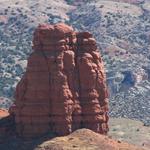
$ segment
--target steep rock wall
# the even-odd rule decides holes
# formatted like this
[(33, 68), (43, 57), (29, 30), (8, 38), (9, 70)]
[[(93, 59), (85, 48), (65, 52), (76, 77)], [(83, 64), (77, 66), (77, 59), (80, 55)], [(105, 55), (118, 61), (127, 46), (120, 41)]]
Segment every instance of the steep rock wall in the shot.
[(79, 33), (75, 33), (72, 28), (64, 24), (60, 23), (61, 24), (49, 25), (41, 25), (35, 30), (33, 42), (33, 51), (28, 60), (27, 70), (16, 88), (16, 100), (14, 105), (10, 109), (10, 113), (15, 115), (16, 128), (19, 135), (23, 137), (37, 137), (49, 132), (59, 135), (66, 135), (79, 128), (88, 128), (99, 133), (106, 134), (108, 130), (107, 121), (108, 123), (108, 95), (105, 80), (106, 79), (102, 60), (98, 50), (97, 49), (95, 40), (90, 33), (86, 32)]

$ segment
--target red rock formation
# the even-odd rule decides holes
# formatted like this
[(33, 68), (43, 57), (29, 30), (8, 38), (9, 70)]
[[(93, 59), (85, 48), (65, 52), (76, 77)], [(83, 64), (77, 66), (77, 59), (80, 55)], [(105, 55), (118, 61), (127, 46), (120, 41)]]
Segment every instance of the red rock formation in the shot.
[(86, 32), (82, 32), (77, 34), (77, 66), (79, 75), (80, 83), (80, 99), (82, 110), (82, 123), (83, 127), (87, 128), (99, 133), (106, 134), (108, 129), (107, 122), (108, 122), (108, 118), (107, 114), (108, 110), (108, 96), (107, 89), (105, 81), (106, 77), (105, 78), (103, 63), (99, 52), (97, 48), (95, 39), (94, 39), (90, 33)]
[(93, 39), (91, 34), (87, 32), (81, 33), (75, 33), (71, 27), (61, 23), (54, 25), (41, 25), (35, 30), (33, 42), (33, 52), (28, 60), (27, 70), (20, 82), (18, 84), (16, 90), (16, 98), (15, 105), (10, 108), (10, 113), (15, 115), (16, 128), (19, 135), (25, 137), (35, 137), (50, 132), (60, 135), (66, 135), (79, 128), (83, 127), (88, 128), (103, 134), (107, 133), (108, 127), (107, 125), (108, 119), (107, 113), (108, 109), (107, 90), (105, 82), (106, 77), (105, 77), (103, 65), (101, 58), (96, 46), (96, 41)]

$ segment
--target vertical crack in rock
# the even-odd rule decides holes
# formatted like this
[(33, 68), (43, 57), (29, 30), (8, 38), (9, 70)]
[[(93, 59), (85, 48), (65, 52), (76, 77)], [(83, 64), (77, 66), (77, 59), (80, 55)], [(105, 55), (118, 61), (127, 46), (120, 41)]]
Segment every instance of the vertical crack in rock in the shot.
[(94, 131), (102, 134), (106, 134), (108, 130), (108, 118), (107, 114), (108, 110), (108, 97), (103, 64), (98, 50), (97, 49), (96, 42), (90, 33), (86, 32), (77, 33), (70, 27), (64, 24), (61, 23), (53, 25), (40, 25), (35, 31), (33, 41), (33, 52), (28, 60), (27, 71), (17, 86), (16, 91), (16, 100), (14, 105), (10, 108), (9, 112), (15, 116), (16, 130), (18, 134), (23, 137), (37, 137), (49, 132), (59, 135), (66, 135), (80, 128), (88, 128)]
[[(78, 56), (79, 54), (78, 49), (79, 51), (78, 46), (78, 40), (76, 36), (76, 41), (74, 44), (74, 49), (75, 55), (74, 59), (75, 65), (74, 77), (73, 81), (74, 79), (75, 88), (74, 88), (76, 96), (75, 101), (73, 114), (72, 115), (73, 119), (72, 126), (72, 130), (75, 131), (77, 129), (82, 128), (82, 124), (81, 120), (82, 116), (82, 109), (80, 101), (81, 90), (80, 77), (80, 73), (78, 63)], [(74, 34), (76, 35), (76, 33)]]

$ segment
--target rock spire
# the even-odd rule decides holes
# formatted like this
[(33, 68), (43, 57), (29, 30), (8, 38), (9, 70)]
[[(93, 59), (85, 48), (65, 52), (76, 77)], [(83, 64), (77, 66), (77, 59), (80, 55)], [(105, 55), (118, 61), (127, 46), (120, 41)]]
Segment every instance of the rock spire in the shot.
[(18, 134), (23, 137), (37, 137), (49, 132), (58, 135), (66, 135), (80, 128), (87, 128), (102, 134), (106, 134), (108, 130), (108, 94), (106, 84), (106, 78), (105, 76), (103, 62), (101, 58), (99, 50), (97, 48), (95, 40), (89, 32), (82, 32), (76, 33), (73, 28), (62, 23), (53, 25), (39, 25), (37, 29), (35, 30), (33, 40), (33, 51), (28, 59), (27, 70), (18, 84), (16, 88), (15, 103), (10, 109), (9, 112), (15, 116), (16, 129)]

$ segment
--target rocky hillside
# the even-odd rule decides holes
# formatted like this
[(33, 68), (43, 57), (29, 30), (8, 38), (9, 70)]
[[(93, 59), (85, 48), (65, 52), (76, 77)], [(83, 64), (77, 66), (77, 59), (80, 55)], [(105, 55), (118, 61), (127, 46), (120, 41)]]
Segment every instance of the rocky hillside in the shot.
[(31, 53), (32, 37), (33, 32), (35, 28), (40, 23), (52, 23), (62, 21), (66, 21), (69, 19), (66, 13), (71, 7), (66, 4), (66, 2), (59, 0), (53, 2), (51, 1), (41, 0), (35, 1), (33, 0), (29, 2), (28, 0), (20, 0), (22, 1), (16, 0), (11, 1), (9, 0), (0, 0), (0, 58), (0, 65), (1, 63), (0, 72), (0, 96), (11, 97), (13, 96), (14, 89), (22, 74), (26, 67), (26, 60), (27, 56)]
[[(149, 15), (150, 17), (149, 9), (145, 8), (145, 4), (140, 3), (136, 5), (120, 2), (108, 1), (97, 1), (95, 2), (87, 3), (86, 5), (82, 5), (75, 10), (70, 14), (70, 19), (73, 26), (80, 30), (88, 30), (92, 32), (95, 36), (97, 40), (105, 61), (106, 70), (107, 74), (107, 79), (110, 91), (111, 100), (110, 107), (111, 109), (110, 114), (113, 116), (118, 116), (136, 118), (144, 121), (149, 125), (150, 121), (149, 115), (150, 111), (149, 93), (150, 87), (150, 73), (149, 69), (150, 63), (150, 54), (149, 56), (150, 48), (150, 22)], [(147, 0), (147, 6), (150, 5)]]
[(41, 150), (45, 149), (46, 150), (46, 148), (50, 150), (62, 150), (60, 149), (67, 150), (84, 150), (82, 149), (89, 150), (117, 150), (121, 149), (132, 150), (142, 150), (142, 148), (139, 148), (135, 146), (124, 143), (120, 141), (115, 141), (111, 139), (108, 138), (108, 137), (97, 134), (87, 129), (82, 129), (76, 131), (70, 135), (66, 137), (62, 137), (53, 139), (51, 141), (47, 141), (39, 145), (35, 150)]
[[(150, 97), (149, 93), (150, 89), (150, 14), (150, 1), (148, 0), (96, 0), (81, 0), (77, 2), (73, 0), (54, 0), (56, 1), (48, 0), (6, 0), (0, 0), (0, 75), (0, 96), (13, 99), (13, 94), (15, 87), (26, 67), (26, 59), (30, 54), (32, 50), (31, 49), (32, 34), (36, 26), (40, 23), (54, 23), (62, 21), (71, 25), (78, 30), (83, 31), (87, 30), (93, 33), (98, 42), (105, 64), (108, 84), (110, 91), (110, 115), (118, 117), (126, 117), (139, 119), (143, 121), (146, 125), (150, 125), (150, 100), (149, 102)], [(4, 101), (0, 107), (4, 107), (5, 103)]]

